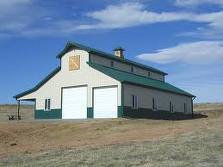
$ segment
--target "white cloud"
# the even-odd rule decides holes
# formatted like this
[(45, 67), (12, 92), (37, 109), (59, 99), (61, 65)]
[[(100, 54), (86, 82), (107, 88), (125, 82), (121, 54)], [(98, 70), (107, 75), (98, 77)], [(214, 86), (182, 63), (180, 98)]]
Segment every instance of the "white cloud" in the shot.
[(207, 64), (214, 63), (219, 62), (217, 63), (223, 62), (223, 41), (199, 41), (201, 42), (197, 42), (187, 43), (181, 44), (174, 47), (158, 50), (154, 53), (144, 53), (137, 56), (140, 59), (157, 63), (164, 64), (176, 62), (182, 62), (190, 64)]
[(222, 32), (223, 34), (223, 29), (217, 28), (203, 27), (199, 27), (197, 30), (189, 32), (186, 32), (178, 33), (177, 36), (181, 36), (186, 37), (184, 36), (190, 37), (197, 38), (205, 40), (221, 40), (223, 39)]
[(3, 7), (8, 6), (12, 6), (22, 4), (31, 3), (31, 0), (1, 0), (0, 2), (0, 6)]
[(223, 16), (223, 11), (210, 13), (202, 13), (202, 14), (183, 12), (163, 12), (159, 13), (146, 10), (144, 5), (139, 3), (124, 3), (120, 5), (110, 5), (105, 8), (105, 9), (93, 12), (88, 13), (87, 16), (95, 20), (96, 22), (97, 23), (82, 25), (78, 26), (78, 29), (110, 29), (130, 27), (139, 25), (148, 24), (160, 23), (164, 22), (183, 21), (188, 21), (201, 23), (205, 23), (210, 26), (212, 27), (223, 28), (223, 24), (222, 20)]
[[(39, 5), (39, 1), (29, 0), (1, 0), (0, 3), (0, 38), (7, 38), (17, 36), (33, 37), (34, 36), (55, 36), (56, 33), (58, 36), (71, 33), (67, 28), (70, 28), (77, 24), (74, 20), (56, 19), (53, 18), (54, 12), (52, 8), (48, 8), (44, 6)], [(69, 23), (69, 27), (67, 27), (67, 23)], [(57, 13), (59, 15), (58, 10)]]
[(223, 7), (223, 0), (176, 0), (175, 5), (183, 7), (192, 6), (198, 6), (203, 4), (207, 4), (222, 5)]
[(30, 0), (1, 0), (0, 3), (0, 17), (2, 18), (8, 16), (8, 15), (11, 16), (15, 13), (20, 12), (25, 8), (33, 2)]
[[(75, 20), (75, 17), (66, 18), (62, 16), (63, 17), (59, 17), (58, 10), (52, 11), (53, 10), (38, 5), (38, 1), (30, 0), (2, 0), (0, 3), (0, 36), (26, 36), (55, 35), (66, 35), (75, 33), (81, 31), (89, 30), (106, 29), (113, 29), (131, 27), (147, 24), (151, 24), (168, 22), (187, 21), (206, 24), (201, 33), (205, 33), (208, 34), (211, 30), (214, 32), (222, 32), (223, 26), (222, 17), (223, 19), (223, 11), (216, 12), (212, 13), (201, 13), (201, 14), (186, 12), (155, 12), (148, 10), (144, 4), (138, 2), (130, 3), (124, 3), (116, 5), (109, 5), (101, 10), (90, 12), (87, 13), (84, 18), (79, 19)], [(54, 18), (55, 11), (58, 12)], [(84, 21), (87, 24), (83, 24)]]
[(36, 17), (32, 17), (35, 15), (30, 11), (29, 7), (31, 6), (32, 2), (31, 0), (1, 0), (0, 3), (0, 23), (1, 21), (0, 28), (0, 33), (1, 37), (3, 35), (9, 36), (8, 35), (20, 33), (22, 31), (28, 26), (28, 24), (32, 22)]

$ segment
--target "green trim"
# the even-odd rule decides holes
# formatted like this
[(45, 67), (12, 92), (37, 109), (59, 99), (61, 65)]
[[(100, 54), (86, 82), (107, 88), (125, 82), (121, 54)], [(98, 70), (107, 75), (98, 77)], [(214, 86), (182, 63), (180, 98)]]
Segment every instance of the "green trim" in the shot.
[(122, 106), (118, 106), (118, 118), (122, 118), (123, 116), (123, 107)]
[(121, 117), (123, 117), (124, 109), (124, 87), (122, 82), (121, 84), (121, 106), (118, 106), (118, 115), (119, 119)]
[(14, 96), (15, 97), (12, 97), (17, 99), (21, 97), (31, 93), (37, 90), (43, 85), (50, 79), (55, 75), (61, 70), (61, 67), (58, 67), (55, 69), (48, 75), (42, 80), (33, 88), (21, 93)]
[(172, 85), (168, 83), (157, 80), (142, 76), (127, 72), (101, 65), (93, 63), (88, 62), (89, 66), (119, 81), (123, 83), (131, 84), (136, 85), (148, 87), (164, 91), (167, 91), (173, 93), (187, 96), (191, 97), (195, 97), (195, 96), (187, 92)]
[[(94, 114), (93, 107), (88, 107), (87, 110), (87, 118), (94, 118)], [(123, 109), (125, 109), (121, 106), (118, 106), (118, 110), (117, 117), (119, 118), (123, 117)]]
[(144, 108), (132, 109), (132, 107), (126, 106), (125, 105), (124, 110), (123, 117), (132, 118), (138, 118), (159, 119), (176, 120), (191, 118), (191, 116), (190, 114), (186, 114), (182, 112), (175, 112), (173, 113), (167, 110), (163, 110), (153, 111), (152, 109)]
[(136, 62), (133, 61), (125, 58), (119, 58), (112, 54), (107, 53), (90, 47), (74, 42), (68, 42), (64, 49), (57, 55), (57, 58), (61, 59), (65, 53), (67, 53), (70, 49), (70, 48), (74, 47), (87, 51), (88, 53), (95, 54), (99, 56), (105, 57), (111, 59), (116, 60), (120, 62), (126, 63), (132, 65), (148, 70), (154, 72), (164, 75), (168, 75), (168, 74), (155, 68), (149, 66)]
[(49, 111), (39, 110), (35, 110), (35, 119), (62, 119), (62, 110), (60, 109), (52, 109)]
[(87, 118), (93, 118), (94, 114), (93, 116), (93, 107), (87, 107)]

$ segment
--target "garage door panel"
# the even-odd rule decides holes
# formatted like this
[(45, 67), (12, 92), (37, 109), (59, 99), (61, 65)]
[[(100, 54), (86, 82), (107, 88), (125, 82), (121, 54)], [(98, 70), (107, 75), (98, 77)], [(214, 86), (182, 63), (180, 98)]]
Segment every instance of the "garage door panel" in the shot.
[(114, 88), (100, 88), (94, 89), (94, 118), (117, 118), (117, 87), (112, 87)]
[(87, 110), (86, 112), (87, 106), (87, 87), (77, 87), (73, 88), (64, 88), (63, 91), (62, 109), (62, 118), (65, 119), (83, 119), (87, 118)]

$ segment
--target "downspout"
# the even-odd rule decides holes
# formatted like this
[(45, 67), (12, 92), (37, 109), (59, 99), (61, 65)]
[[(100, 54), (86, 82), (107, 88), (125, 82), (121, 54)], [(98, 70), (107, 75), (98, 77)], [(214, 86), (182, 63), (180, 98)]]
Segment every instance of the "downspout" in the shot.
[(193, 102), (196, 97), (192, 97), (191, 99), (191, 103), (192, 113), (192, 118), (194, 118), (193, 103)]
[(122, 113), (121, 117), (124, 117), (124, 86), (122, 81), (121, 84), (121, 109)]

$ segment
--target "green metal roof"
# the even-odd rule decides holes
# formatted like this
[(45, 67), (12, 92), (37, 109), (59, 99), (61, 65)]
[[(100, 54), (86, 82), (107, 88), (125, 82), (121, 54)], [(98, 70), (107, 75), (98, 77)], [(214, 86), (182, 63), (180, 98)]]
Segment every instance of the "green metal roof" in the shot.
[(115, 79), (121, 82), (131, 83), (134, 84), (146, 86), (161, 90), (170, 92), (178, 94), (185, 95), (191, 97), (195, 97), (195, 96), (187, 92), (172, 85), (168, 83), (153, 79), (146, 77), (141, 76), (131, 73), (108, 67), (93, 63), (89, 62), (87, 63), (93, 68)]
[(57, 55), (57, 58), (59, 58), (63, 57), (64, 54), (68, 52), (71, 47), (75, 47), (86, 51), (89, 53), (104, 57), (115, 60), (121, 62), (136, 66), (144, 69), (158, 73), (164, 75), (168, 75), (168, 74), (155, 68), (139, 63), (125, 58), (120, 58), (112, 54), (107, 53), (90, 47), (74, 42), (68, 42), (64, 49), (63, 48), (62, 52)]
[[(126, 72), (111, 68), (96, 64), (90, 63), (88, 63), (90, 66), (113, 78), (122, 82), (127, 82), (142, 85), (151, 87), (162, 90), (171, 92), (188, 96), (192, 97), (196, 97), (195, 96), (187, 92), (175, 87), (172, 85), (168, 83), (141, 76), (131, 73)], [(142, 68), (156, 72), (164, 75), (168, 75), (165, 73), (149, 66), (144, 65), (130, 60), (126, 59), (119, 58), (111, 54), (88, 47), (77, 43), (72, 42), (69, 42), (64, 49), (57, 57), (57, 58), (61, 58), (70, 48), (71, 47), (76, 47), (84, 50), (90, 53), (99, 55), (100, 56), (108, 57), (108, 58), (120, 61), (121, 62), (141, 67)], [(23, 96), (31, 93), (37, 90), (43, 85), (57, 73), (61, 70), (61, 67), (59, 66), (48, 75), (33, 88), (21, 93), (14, 96), (17, 99)]]

